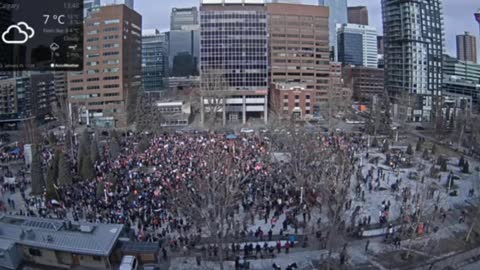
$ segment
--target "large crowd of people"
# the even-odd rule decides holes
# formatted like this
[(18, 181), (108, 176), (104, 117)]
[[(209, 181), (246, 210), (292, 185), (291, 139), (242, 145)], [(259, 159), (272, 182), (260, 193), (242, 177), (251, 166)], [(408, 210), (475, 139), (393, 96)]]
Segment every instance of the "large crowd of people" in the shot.
[[(322, 218), (317, 215), (312, 223), (312, 211), (322, 211), (321, 203), (315, 205), (315, 191), (302, 189), (295, 180), (295, 167), (289, 159), (298, 155), (290, 153), (285, 160), (275, 160), (273, 152), (285, 153), (293, 150), (285, 139), (275, 143), (267, 134), (232, 136), (213, 133), (175, 133), (147, 137), (148, 145), (141, 150), (140, 145), (145, 136), (124, 136), (120, 141), (120, 150), (117, 156), (113, 154), (108, 141), (99, 144), (100, 158), (94, 165), (94, 178), (83, 181), (77, 180), (70, 186), (57, 187), (58, 198), (46, 201), (42, 198), (25, 195), (29, 183), (22, 169), (17, 176), (19, 180), (16, 185), (2, 184), (1, 193), (20, 191), (25, 203), (23, 207), (8, 199), (8, 207), (17, 214), (102, 223), (120, 223), (125, 225), (130, 238), (140, 241), (167, 243), (170, 249), (185, 251), (196, 246), (207, 247), (212, 254), (216, 248), (207, 240), (211, 236), (206, 228), (181, 211), (175, 203), (170, 190), (175, 190), (183, 183), (200, 183), (228, 163), (216, 158), (225, 158), (234, 163), (234, 174), (242, 178), (241, 191), (236, 203), (228, 212), (228, 239), (255, 239), (265, 245), (269, 242), (274, 243), (265, 250), (270, 251), (277, 247), (280, 240), (285, 240), (293, 246), (296, 241), (289, 241), (290, 237), (297, 234), (301, 228), (306, 232), (306, 224), (322, 224)], [(391, 180), (391, 174), (381, 167), (367, 164), (369, 159), (366, 140), (360, 136), (341, 134), (315, 134), (309, 137), (312, 141), (302, 143), (305, 150), (334, 153), (344, 150), (354, 169), (346, 188), (351, 190), (346, 199), (344, 209), (352, 213), (352, 200), (355, 204), (354, 209), (366, 202), (365, 194), (386, 190), (399, 194), (403, 205), (414, 204), (414, 195), (398, 176)], [(378, 218), (370, 211), (363, 210), (354, 223), (350, 224), (346, 215), (341, 215), (339, 226), (347, 230), (352, 225), (361, 231), (375, 224), (393, 229), (391, 222), (392, 201), (384, 200), (378, 210)], [(51, 145), (44, 145), (41, 155), (45, 167), (53, 157), (55, 152)], [(322, 242), (326, 233), (314, 231)], [(211, 167), (212, 159), (222, 164)], [(410, 208), (401, 207), (401, 214)], [(73, 176), (78, 174), (72, 165)], [(77, 156), (79, 144), (73, 152)], [(254, 245), (255, 251), (258, 254), (258, 245)], [(332, 189), (332, 193), (340, 191)]]
[[(206, 167), (206, 160), (217, 154), (222, 156), (222, 152), (230, 152), (239, 174), (245, 177), (242, 187), (242, 195), (231, 215), (245, 213), (253, 223), (257, 217), (274, 227), (281, 214), (287, 214), (286, 218), (277, 228), (276, 234), (282, 234), (289, 227), (297, 231), (298, 225), (297, 215), (303, 213), (304, 221), (310, 218), (310, 209), (305, 205), (300, 205), (300, 190), (291, 179), (294, 175), (289, 169), (288, 162), (272, 162), (270, 157), (272, 150), (271, 141), (265, 136), (250, 135), (230, 137), (224, 134), (204, 133), (202, 134), (167, 134), (149, 137), (149, 145), (145, 151), (139, 151), (139, 140), (137, 136), (124, 137), (121, 143), (121, 150), (118, 156), (111, 156), (108, 143), (100, 147), (102, 159), (94, 164), (96, 178), (77, 182), (70, 186), (58, 188), (59, 199), (40, 203), (38, 199), (23, 195), (27, 206), (22, 213), (49, 217), (64, 218), (68, 217), (74, 220), (85, 220), (90, 222), (121, 223), (130, 228), (131, 236), (140, 241), (155, 241), (168, 238), (173, 246), (181, 247), (191, 245), (206, 233), (191, 220), (180, 213), (165, 190), (175, 188), (176, 183), (188, 182), (209, 177), (211, 168)], [(318, 136), (318, 147), (331, 147), (333, 152), (339, 147), (349, 146), (354, 150), (358, 147), (363, 147), (360, 138), (334, 134)], [(230, 224), (230, 233), (239, 236), (253, 235), (246, 223), (239, 224), (238, 219), (231, 219), (238, 222)], [(54, 151), (48, 147), (44, 147), (42, 157), (45, 166), (51, 159)], [(99, 183), (104, 185), (103, 194), (99, 194)]]

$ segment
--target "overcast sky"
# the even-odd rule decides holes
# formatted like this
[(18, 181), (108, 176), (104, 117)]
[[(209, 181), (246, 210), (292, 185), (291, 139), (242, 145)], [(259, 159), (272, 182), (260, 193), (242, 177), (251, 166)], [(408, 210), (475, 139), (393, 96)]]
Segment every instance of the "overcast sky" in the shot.
[[(480, 8), (480, 0), (443, 0), (444, 6), (445, 27), (447, 47), (447, 53), (454, 56), (456, 51), (455, 38), (456, 35), (468, 31), (478, 37), (479, 35), (479, 28), (477, 22), (474, 20), (473, 13)], [(198, 6), (199, 0), (135, 0), (135, 8), (143, 17), (143, 29), (156, 28), (162, 31), (168, 30), (170, 22), (170, 12), (173, 7), (185, 7)], [(381, 21), (381, 0), (348, 0), (349, 6), (362, 5), (368, 6), (370, 21), (370, 25), (377, 27), (379, 34), (382, 34)], [(314, 0), (302, 0), (306, 4), (314, 4), (319, 1)]]

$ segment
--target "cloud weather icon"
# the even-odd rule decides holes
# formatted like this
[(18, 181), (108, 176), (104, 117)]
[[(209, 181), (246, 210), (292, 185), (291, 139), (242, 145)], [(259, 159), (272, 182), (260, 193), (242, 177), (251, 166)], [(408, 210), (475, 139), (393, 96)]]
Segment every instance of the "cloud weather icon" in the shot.
[[(23, 44), (25, 43), (31, 38), (35, 35), (35, 33), (34, 29), (30, 27), (27, 23), (23, 22), (20, 22), (15, 25), (13, 25), (9, 26), (7, 30), (3, 33), (1, 37), (3, 42), (7, 44)], [(17, 35), (15, 31), (19, 33)]]

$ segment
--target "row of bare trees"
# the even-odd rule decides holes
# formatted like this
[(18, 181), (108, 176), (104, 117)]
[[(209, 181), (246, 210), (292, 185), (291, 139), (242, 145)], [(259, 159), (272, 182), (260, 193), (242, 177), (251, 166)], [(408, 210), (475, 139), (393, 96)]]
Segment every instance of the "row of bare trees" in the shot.
[[(281, 153), (288, 157), (288, 161), (284, 166), (286, 181), (297, 190), (298, 198), (294, 198), (295, 203), (294, 207), (300, 207), (307, 204), (309, 209), (320, 212), (325, 208), (328, 218), (326, 246), (329, 251), (328, 261), (340, 246), (337, 237), (345, 232), (342, 226), (344, 215), (344, 205), (349, 199), (349, 190), (351, 178), (354, 173), (353, 156), (350, 149), (332, 139), (331, 145), (327, 146), (323, 137), (316, 134), (297, 130), (292, 126), (281, 126), (291, 135), (285, 134), (270, 135), (269, 143), (262, 161), (266, 167), (273, 166), (275, 161), (270, 157), (273, 152)], [(248, 192), (248, 182), (253, 180), (241, 170), (245, 166), (244, 162), (232, 148), (225, 148), (213, 149), (208, 147), (200, 150), (205, 158), (198, 164), (200, 173), (206, 177), (199, 177), (183, 182), (177, 182), (169, 189), (163, 191), (168, 195), (171, 204), (181, 216), (185, 217), (212, 239), (218, 248), (221, 268), (225, 259), (227, 244), (226, 236), (233, 233), (228, 225), (231, 217)], [(277, 181), (275, 178), (268, 181)]]

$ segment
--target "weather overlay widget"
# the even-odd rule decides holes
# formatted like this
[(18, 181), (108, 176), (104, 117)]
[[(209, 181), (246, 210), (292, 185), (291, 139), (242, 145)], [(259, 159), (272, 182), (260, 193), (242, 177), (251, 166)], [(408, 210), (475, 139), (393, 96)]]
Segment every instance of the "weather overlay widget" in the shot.
[(0, 71), (81, 71), (83, 67), (83, 0), (0, 0)]

